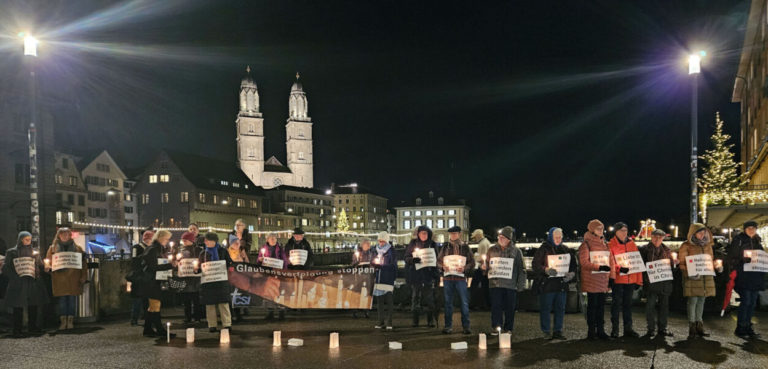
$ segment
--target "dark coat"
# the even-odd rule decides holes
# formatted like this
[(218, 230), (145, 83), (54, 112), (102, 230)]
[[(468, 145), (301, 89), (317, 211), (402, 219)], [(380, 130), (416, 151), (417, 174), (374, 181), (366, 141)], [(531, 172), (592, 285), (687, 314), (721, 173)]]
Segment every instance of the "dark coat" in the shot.
[[(674, 261), (671, 256), (671, 250), (665, 245), (662, 243), (659, 247), (659, 251), (650, 241), (647, 245), (639, 247), (639, 251), (645, 263), (651, 262), (666, 258), (670, 260), (670, 266), (674, 269), (675, 266)], [(671, 295), (674, 285), (674, 281), (672, 280), (650, 283), (647, 273), (643, 273), (644, 282), (643, 287), (646, 293), (652, 293), (666, 295)]]
[[(377, 269), (375, 283), (378, 284), (394, 285), (397, 272), (397, 258), (393, 247), (390, 247), (384, 254), (380, 264), (375, 268)], [(374, 248), (370, 248), (373, 253), (373, 258), (377, 258), (378, 252)]]
[[(142, 262), (142, 258), (144, 251), (148, 246), (143, 243), (139, 243), (132, 246), (131, 251), (132, 258), (131, 259), (131, 270), (141, 272), (143, 267)], [(139, 286), (133, 286), (129, 295), (133, 298), (139, 298), (143, 297), (142, 288)]]
[(310, 243), (305, 239), (301, 239), (303, 240), (297, 243), (292, 236), (285, 246), (286, 257), (289, 258), (291, 250), (306, 250), (308, 254), (306, 262), (304, 265), (292, 265), (291, 266), (289, 262), (288, 269), (294, 269), (303, 270), (310, 269), (314, 266), (313, 253)]
[[(252, 252), (252, 234), (251, 236), (247, 227), (243, 231), (241, 239), (241, 249), (245, 250), (246, 254)], [(229, 235), (236, 235), (236, 233), (233, 229), (233, 231), (229, 232)]]
[(145, 267), (145, 273), (149, 274), (150, 277), (143, 290), (143, 297), (158, 300), (162, 299), (162, 281), (156, 280), (155, 278), (156, 272), (161, 271), (169, 270), (173, 269), (173, 265), (169, 263), (167, 264), (159, 264), (157, 259), (167, 257), (163, 250), (165, 249), (159, 242), (154, 242), (143, 252), (142, 257), (143, 263)]
[[(267, 243), (264, 244), (259, 251), (257, 262), (260, 266), (263, 262), (263, 258), (266, 257), (278, 259), (283, 260), (283, 269), (287, 269), (289, 262), (288, 255), (284, 247), (278, 242), (274, 245), (276, 246), (271, 246)], [(263, 250), (267, 251), (264, 253), (261, 251)]]
[[(437, 256), (437, 261), (438, 269), (443, 271), (443, 260), (445, 256), (454, 255), (458, 255), (466, 257), (466, 263), (464, 269), (464, 274), (465, 278), (471, 276), (474, 271), (475, 263), (474, 257), (471, 250), (467, 244), (459, 240), (457, 244), (450, 242), (444, 244)], [(444, 280), (462, 280), (462, 278), (454, 275), (444, 276)]]
[[(31, 246), (18, 245), (6, 251), (6, 258), (2, 269), (3, 273), (8, 279), (8, 285), (6, 290), (5, 301), (6, 306), (15, 308), (31, 306), (38, 306), (49, 302), (49, 295), (44, 282), (41, 278), (44, 272), (44, 264), (39, 254), (35, 255)], [(31, 257), (35, 259), (36, 270), (36, 277), (20, 277), (16, 272), (14, 265), (14, 259), (18, 257)]]
[(353, 255), (352, 266), (356, 266), (362, 264), (372, 264), (373, 260), (377, 257), (378, 253), (375, 251), (375, 247), (371, 247), (368, 251), (364, 251), (361, 247), (357, 250), (358, 256)]
[(760, 291), (765, 289), (765, 273), (759, 272), (745, 272), (743, 259), (745, 250), (763, 250), (760, 236), (756, 235), (752, 238), (743, 232), (735, 236), (728, 250), (728, 259), (731, 269), (737, 271), (736, 283), (734, 289), (738, 292), (739, 290)]
[[(190, 246), (183, 246), (179, 251), (182, 255), (182, 259), (199, 259), (200, 255), (203, 251), (203, 249), (194, 244)], [(188, 293), (192, 293), (199, 292), (200, 284), (200, 277), (184, 277), (179, 279), (185, 282), (185, 288), (180, 292)]]
[(548, 255), (571, 254), (569, 272), (575, 273), (577, 269), (577, 265), (576, 260), (577, 256), (569, 248), (563, 244), (556, 246), (545, 240), (535, 252), (532, 262), (532, 268), (534, 276), (534, 292), (539, 293), (564, 292), (568, 291), (568, 284), (576, 281), (575, 275), (569, 282), (565, 282), (564, 277), (554, 277), (550, 278), (546, 273), (548, 266)]
[[(202, 305), (212, 305), (229, 302), (231, 298), (230, 293), (230, 285), (228, 281), (220, 281), (222, 282), (201, 283), (200, 288), (200, 301)], [(225, 260), (228, 267), (232, 265), (233, 263), (226, 248), (224, 248), (217, 243), (215, 247), (219, 260)], [(209, 255), (208, 248), (205, 248), (199, 257), (199, 261), (200, 265), (211, 260)]]
[(412, 240), (406, 248), (405, 253), (405, 257), (407, 282), (411, 284), (426, 284), (433, 283), (439, 280), (439, 271), (437, 267), (424, 267), (416, 271), (416, 266), (413, 260), (413, 253), (415, 248), (417, 247), (421, 249), (431, 248), (435, 249), (436, 257), (438, 252), (436, 243), (432, 239), (432, 231), (427, 227), (421, 226), (417, 229), (417, 233), (423, 231), (428, 231), (428, 237), (426, 241), (422, 242), (418, 237)]

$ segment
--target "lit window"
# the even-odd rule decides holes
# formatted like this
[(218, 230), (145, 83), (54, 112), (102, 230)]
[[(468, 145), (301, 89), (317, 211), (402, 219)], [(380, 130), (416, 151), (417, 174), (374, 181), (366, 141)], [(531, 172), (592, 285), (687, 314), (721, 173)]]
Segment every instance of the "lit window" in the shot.
[(148, 194), (142, 194), (141, 197), (142, 201), (141, 201), (143, 205), (149, 204), (150, 200), (150, 195)]
[(62, 184), (63, 182), (63, 177), (64, 176), (56, 174), (58, 175), (55, 175), (55, 184)]
[(161, 193), (161, 202), (164, 203), (168, 203), (169, 201), (169, 195), (166, 191), (166, 193)]
[(307, 226), (308, 224), (308, 220), (304, 218), (302, 218), (302, 226)]
[(56, 214), (56, 224), (62, 224), (62, 213), (61, 211), (57, 211)]
[(456, 219), (454, 218), (450, 218), (448, 221), (448, 227), (450, 228), (455, 226), (456, 224)]
[[(410, 216), (411, 214), (411, 212), (409, 211), (404, 211), (403, 214), (403, 216)], [(407, 226), (406, 228), (408, 228)]]
[(440, 229), (444, 228), (444, 220), (442, 219), (438, 219), (437, 222), (437, 228)]
[(432, 228), (433, 222), (431, 219), (427, 219), (426, 222), (426, 226)]
[(418, 227), (422, 225), (422, 221), (419, 219), (418, 219), (414, 221), (414, 226), (417, 227)]
[(213, 202), (214, 204), (218, 204), (219, 200), (218, 202), (218, 195), (213, 195)]
[(438, 216), (440, 216), (444, 214), (444, 211), (442, 210), (437, 210), (437, 212), (436, 212)]
[(421, 213), (423, 212), (419, 211), (415, 211), (415, 216), (421, 216)]
[(156, 175), (150, 175), (149, 178), (149, 183), (157, 183), (158, 181), (158, 176)]
[(69, 223), (74, 222), (74, 213), (72, 212), (68, 212), (67, 215), (67, 219)]
[(226, 186), (229, 184), (228, 181), (221, 180), (220, 183), (221, 185)]
[(187, 203), (189, 200), (189, 193), (187, 192), (181, 192), (180, 195), (180, 202), (183, 203)]
[(431, 216), (433, 212), (430, 210), (428, 210), (425, 212), (427, 216)]
[(455, 215), (455, 210), (448, 210), (448, 215)]
[(204, 193), (200, 193), (198, 194), (199, 198), (199, 202), (201, 203), (205, 203), (206, 201), (206, 195)]
[(258, 204), (257, 200), (250, 200), (250, 208), (258, 208)]
[(237, 203), (237, 207), (245, 207), (245, 200), (243, 199), (238, 198), (236, 202)]
[(240, 184), (236, 182), (234, 182), (233, 181), (232, 186), (236, 188), (240, 188)]
[(161, 175), (160, 176), (160, 182), (167, 183), (170, 181), (169, 175), (165, 174)]
[(357, 224), (357, 222), (353, 222), (353, 229), (356, 229), (357, 227), (358, 222)]

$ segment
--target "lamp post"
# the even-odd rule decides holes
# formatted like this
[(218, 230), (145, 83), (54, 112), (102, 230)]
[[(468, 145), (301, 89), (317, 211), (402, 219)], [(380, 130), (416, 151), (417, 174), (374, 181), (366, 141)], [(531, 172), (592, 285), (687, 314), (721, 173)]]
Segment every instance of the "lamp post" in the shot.
[(28, 147), (30, 166), (29, 170), (30, 184), (30, 195), (31, 205), (30, 210), (32, 242), (34, 247), (39, 247), (40, 231), (39, 197), (38, 174), (37, 130), (36, 126), (37, 114), (35, 61), (37, 57), (37, 50), (38, 40), (34, 37), (24, 32), (18, 34), (23, 40), (25, 58), (29, 69), (30, 119), (28, 134)]
[(691, 224), (698, 222), (698, 199), (697, 178), (698, 172), (697, 168), (698, 152), (697, 148), (698, 132), (698, 76), (701, 71), (701, 58), (707, 55), (705, 51), (701, 51), (697, 53), (691, 54), (688, 58), (689, 75), (692, 75), (692, 89), (691, 112), (691, 148), (690, 167), (691, 171), (690, 176), (691, 186), (690, 209), (690, 220)]

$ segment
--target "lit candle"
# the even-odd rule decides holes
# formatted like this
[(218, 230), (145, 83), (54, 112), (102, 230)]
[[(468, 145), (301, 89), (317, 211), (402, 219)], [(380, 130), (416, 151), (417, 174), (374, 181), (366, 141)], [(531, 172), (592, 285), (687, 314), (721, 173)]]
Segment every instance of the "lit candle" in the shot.
[(172, 262), (174, 258), (174, 255), (173, 254), (169, 254), (168, 257), (169, 262)]
[(338, 348), (339, 346), (339, 333), (337, 332), (332, 332), (330, 335), (329, 348), (333, 349), (334, 348)]
[(170, 329), (171, 323), (169, 322), (166, 323), (167, 327), (166, 331), (167, 333), (167, 343), (170, 343)]
[(677, 262), (678, 258), (678, 253), (676, 252), (671, 252), (671, 256), (673, 260), (673, 261)]
[(50, 268), (50, 259), (46, 258), (45, 260), (44, 258), (44, 263), (46, 268)]
[(230, 340), (229, 329), (222, 329), (220, 335), (220, 344), (229, 344), (230, 342)]
[(723, 264), (723, 260), (721, 259), (716, 259), (715, 262), (715, 268), (722, 268)]
[(273, 331), (273, 346), (277, 347), (281, 346), (281, 331)]
[(189, 343), (194, 343), (195, 337), (195, 329), (193, 328), (187, 328), (186, 333), (186, 342)]
[(126, 292), (129, 292), (130, 294), (131, 290), (131, 282), (127, 282), (126, 287)]
[(752, 256), (752, 252), (748, 250), (746, 251), (745, 252), (746, 257), (751, 258)]
[(199, 261), (198, 260), (194, 260), (193, 263), (193, 267), (196, 271), (198, 268)]
[(359, 255), (360, 255), (359, 251), (355, 251), (355, 254), (354, 252), (355, 259), (359, 259)]
[(499, 336), (499, 348), (502, 349), (507, 349), (511, 348), (511, 334), (509, 333), (500, 333)]
[(486, 336), (486, 334), (484, 333), (480, 333), (479, 336), (479, 341), (478, 348), (482, 350), (483, 350), (487, 349)]
[(177, 260), (181, 260), (183, 258), (183, 254), (180, 252), (176, 254), (176, 258)]
[(380, 264), (381, 262), (381, 260), (379, 256), (377, 256), (375, 260), (376, 265), (377, 264)]
[(266, 248), (262, 248), (261, 253), (263, 258), (266, 254), (267, 250)]

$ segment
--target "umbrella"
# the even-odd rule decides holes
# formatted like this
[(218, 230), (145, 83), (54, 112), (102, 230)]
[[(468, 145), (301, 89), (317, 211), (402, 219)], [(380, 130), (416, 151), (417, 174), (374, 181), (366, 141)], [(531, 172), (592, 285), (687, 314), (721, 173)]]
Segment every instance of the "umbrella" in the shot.
[(721, 313), (721, 317), (724, 316), (725, 310), (729, 306), (731, 298), (732, 292), (735, 286), (735, 281), (737, 274), (737, 270), (732, 270), (729, 275), (729, 280), (726, 286), (725, 294), (722, 308)]

